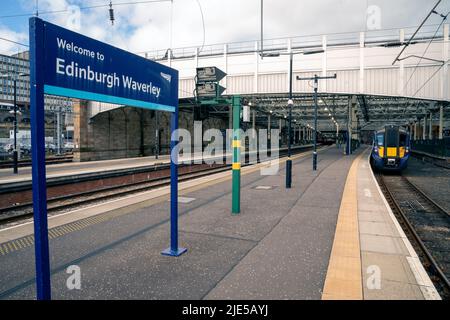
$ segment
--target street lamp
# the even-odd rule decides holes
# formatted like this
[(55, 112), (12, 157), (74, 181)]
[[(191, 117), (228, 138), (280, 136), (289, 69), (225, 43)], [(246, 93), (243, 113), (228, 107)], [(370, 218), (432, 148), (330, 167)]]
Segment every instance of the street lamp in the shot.
[[(292, 123), (291, 125), (292, 119), (292, 108), (293, 104), (292, 95), (292, 81), (290, 81), (290, 97), (288, 101), (289, 112), (288, 127), (288, 158), (286, 164), (286, 188), (291, 188), (292, 178), (292, 169), (291, 150), (291, 131)], [(291, 56), (291, 71), (292, 69), (292, 54)]]
[(293, 95), (292, 90), (293, 66), (293, 55), (297, 54), (308, 55), (322, 53), (325, 51), (322, 48), (317, 50), (313, 50), (293, 52), (291, 49), (288, 53), (272, 52), (274, 53), (265, 53), (261, 50), (261, 57), (278, 57), (282, 55), (289, 55), (289, 89), (288, 108), (289, 112), (288, 125), (288, 158), (286, 162), (286, 188), (291, 188), (292, 176), (291, 144), (292, 120), (292, 108), (293, 104), (292, 95)]
[[(17, 78), (29, 75), (25, 73), (18, 73), (16, 77), (13, 78), (14, 95), (13, 110), (14, 115), (13, 130), (14, 143), (13, 158), (13, 172), (14, 174), (18, 174), (18, 161), (17, 140)], [(1, 73), (0, 77), (4, 78), (8, 78), (9, 74), (5, 73)]]
[(333, 76), (322, 76), (314, 75), (314, 77), (310, 77), (304, 78), (297, 76), (297, 80), (309, 80), (307, 81), (313, 80), (314, 82), (314, 107), (315, 105), (314, 112), (314, 141), (313, 162), (313, 171), (317, 170), (317, 121), (318, 99), (318, 81), (322, 79), (336, 79), (338, 75), (334, 74)]

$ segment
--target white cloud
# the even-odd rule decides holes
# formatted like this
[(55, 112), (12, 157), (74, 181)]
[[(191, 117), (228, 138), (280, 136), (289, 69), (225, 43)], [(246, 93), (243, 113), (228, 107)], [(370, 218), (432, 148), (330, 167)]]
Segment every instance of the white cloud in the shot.
[[(365, 18), (367, 5), (376, 5), (381, 8), (382, 28), (394, 28), (418, 25), (432, 6), (431, 2), (420, 0), (371, 0), (367, 1), (355, 0), (264, 0), (264, 36), (268, 38), (355, 31), (365, 30)], [(115, 13), (115, 22), (113, 27), (109, 20), (108, 7), (85, 10), (81, 10), (81, 28), (78, 32), (134, 52), (158, 49), (167, 49), (170, 45), (170, 2), (163, 2), (129, 5), (115, 5), (113, 0), (113, 6)], [(205, 44), (212, 44), (260, 39), (260, 0), (200, 0), (205, 20)], [(173, 48), (181, 47), (200, 46), (203, 40), (203, 31), (200, 11), (196, 0), (173, 0)], [(108, 1), (92, 0), (88, 1), (76, 0), (39, 0), (39, 12), (67, 9), (67, 5), (78, 5), (82, 7), (101, 4), (108, 4)], [(68, 14), (41, 15), (42, 18), (63, 26), (68, 23)], [(0, 37), (8, 34), (15, 39), (26, 41), (27, 35), (19, 34), (11, 34), (11, 30), (3, 28), (0, 32)], [(20, 0), (22, 7), (28, 12), (35, 12), (34, 1)], [(441, 4), (442, 11), (449, 11), (450, 0), (444, 0)], [(433, 17), (431, 23), (438, 21), (438, 17)]]
[[(0, 37), (20, 43), (24, 44), (28, 44), (28, 34), (24, 33), (19, 33), (12, 30), (4, 26), (0, 25)], [(0, 39), (0, 54), (4, 54), (9, 55), (26, 50), (28, 48), (21, 45)]]

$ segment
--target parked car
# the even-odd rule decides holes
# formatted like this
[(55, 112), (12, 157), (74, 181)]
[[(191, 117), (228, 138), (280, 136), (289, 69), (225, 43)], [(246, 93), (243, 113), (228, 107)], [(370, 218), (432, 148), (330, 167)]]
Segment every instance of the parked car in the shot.
[(64, 151), (67, 152), (72, 152), (74, 148), (74, 143), (72, 142), (68, 142), (64, 143)]
[(8, 153), (13, 151), (14, 147), (14, 145), (10, 143), (8, 144), (6, 144), (3, 148), (5, 152), (9, 152)]
[(56, 148), (55, 144), (51, 143), (46, 143), (45, 147), (46, 151), (46, 152), (50, 153), (54, 153), (56, 152)]
[(29, 144), (20, 144), (20, 151), (22, 155), (30, 155), (31, 153), (31, 145)]
[(3, 122), (12, 122), (10, 123), (14, 122), (14, 117), (10, 116), (6, 117), (3, 119)]

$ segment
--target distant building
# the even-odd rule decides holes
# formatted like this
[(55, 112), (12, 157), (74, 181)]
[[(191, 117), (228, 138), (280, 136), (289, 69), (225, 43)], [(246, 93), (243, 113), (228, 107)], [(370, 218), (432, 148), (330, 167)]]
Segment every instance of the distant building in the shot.
[[(25, 51), (11, 56), (0, 54), (0, 104), (3, 104), (3, 108), (8, 104), (12, 104), (14, 100), (14, 84), (13, 79), (17, 78), (16, 93), (18, 106), (26, 110), (30, 102), (29, 67), (29, 52)], [(58, 111), (61, 106), (63, 112), (71, 112), (73, 107), (72, 100), (64, 97), (46, 96), (45, 99), (45, 109), (49, 111)], [(23, 74), (26, 76), (19, 76), (19, 74)]]
[[(25, 51), (11, 56), (0, 54), (0, 138), (7, 138), (9, 132), (12, 128), (13, 116), (12, 111), (14, 108), (14, 79), (17, 79), (16, 88), (17, 107), (19, 112), (18, 123), (19, 129), (29, 129), (30, 117), (30, 105), (29, 52)], [(56, 123), (56, 114), (61, 111), (61, 124), (64, 132), (66, 126), (73, 126), (73, 100), (65, 97), (49, 96), (45, 95), (45, 120), (48, 128), (46, 128), (48, 136), (54, 135)]]

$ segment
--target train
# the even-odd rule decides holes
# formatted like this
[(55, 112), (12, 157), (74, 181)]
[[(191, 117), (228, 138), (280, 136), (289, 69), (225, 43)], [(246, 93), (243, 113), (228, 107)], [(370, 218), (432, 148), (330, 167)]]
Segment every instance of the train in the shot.
[(374, 169), (378, 171), (385, 171), (400, 172), (407, 168), (408, 162), (410, 155), (411, 145), (410, 134), (404, 129), (398, 126), (389, 125), (384, 128), (375, 132), (374, 135), (370, 161)]

